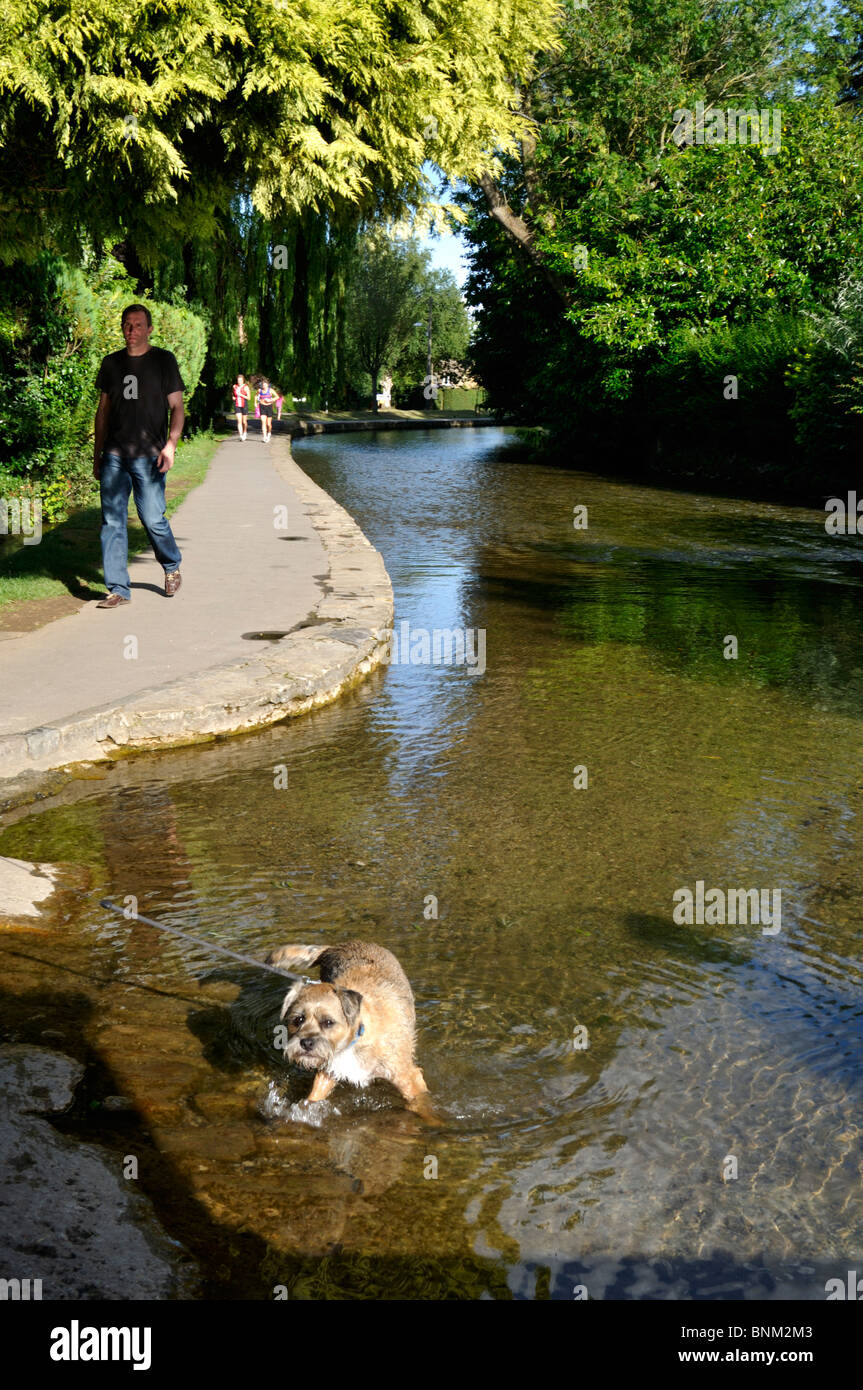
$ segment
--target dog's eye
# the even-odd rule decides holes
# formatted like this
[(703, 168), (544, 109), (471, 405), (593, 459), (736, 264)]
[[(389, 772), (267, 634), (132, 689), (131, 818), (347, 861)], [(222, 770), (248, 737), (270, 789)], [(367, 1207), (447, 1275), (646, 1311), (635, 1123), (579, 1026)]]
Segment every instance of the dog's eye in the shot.
[(305, 1020), (305, 1016), (302, 1014), (292, 1017), (291, 1022), (292, 1026), (301, 1026)]
[(321, 1022), (321, 1026), (324, 1028), (328, 1028), (334, 1026), (334, 1020), (328, 1018), (324, 1018)]

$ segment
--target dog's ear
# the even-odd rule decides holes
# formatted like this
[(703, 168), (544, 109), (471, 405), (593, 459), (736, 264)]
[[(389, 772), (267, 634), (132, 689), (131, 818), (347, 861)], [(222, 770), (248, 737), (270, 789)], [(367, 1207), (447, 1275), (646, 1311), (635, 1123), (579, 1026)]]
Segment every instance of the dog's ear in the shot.
[(284, 998), (279, 1017), (280, 1021), (283, 1020), (303, 988), (302, 984), (296, 983), (291, 989)]
[(348, 988), (338, 988), (336, 992), (338, 996), (348, 1025), (352, 1025), (359, 1013), (363, 997), (359, 992)]

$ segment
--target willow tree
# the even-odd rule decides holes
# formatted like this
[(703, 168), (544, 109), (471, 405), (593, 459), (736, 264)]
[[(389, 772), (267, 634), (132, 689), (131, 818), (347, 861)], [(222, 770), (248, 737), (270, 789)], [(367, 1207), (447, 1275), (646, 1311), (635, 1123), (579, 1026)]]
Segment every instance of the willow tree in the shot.
[(534, 53), (553, 47), (558, 0), (171, 0), (6, 0), (0, 36), (0, 259), (24, 260), (46, 246), (76, 259), (87, 246), (113, 251), (142, 288), (188, 298), (209, 315), (212, 342), (204, 377), (207, 414), (240, 364), (260, 368), (294, 391), (338, 394), (344, 385), (344, 305), (346, 266), (361, 219), (397, 217), (435, 199), (427, 169), (434, 165), (454, 179), (474, 179), (515, 148), (525, 128), (517, 89), (531, 75)]
[(210, 323), (209, 351), (198, 400), (193, 403), (192, 415), (207, 421), (229, 404), (229, 386), (238, 372), (265, 374), (284, 390), (317, 404), (343, 402), (348, 391), (345, 338), (346, 284), (356, 252), (356, 217), (305, 213), (268, 220), (244, 199), (237, 198), (217, 221), (217, 234), (175, 247), (159, 261), (152, 278), (153, 291), (158, 297), (187, 299)]

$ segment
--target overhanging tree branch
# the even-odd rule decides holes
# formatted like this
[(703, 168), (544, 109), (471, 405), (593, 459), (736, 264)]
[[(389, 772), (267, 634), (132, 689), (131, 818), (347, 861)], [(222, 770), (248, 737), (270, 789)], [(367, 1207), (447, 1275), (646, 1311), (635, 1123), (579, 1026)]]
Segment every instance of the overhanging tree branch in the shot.
[(573, 295), (570, 286), (551, 268), (542, 252), (536, 245), (534, 233), (521, 216), (514, 212), (489, 172), (485, 170), (479, 177), (478, 183), (483, 192), (491, 215), (530, 261), (567, 308), (572, 303)]

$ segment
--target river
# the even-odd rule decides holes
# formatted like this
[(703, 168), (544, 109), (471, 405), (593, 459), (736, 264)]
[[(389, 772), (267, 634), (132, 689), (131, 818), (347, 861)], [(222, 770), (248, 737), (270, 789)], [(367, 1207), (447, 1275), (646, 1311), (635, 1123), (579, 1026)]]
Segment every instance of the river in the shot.
[[(256, 956), (286, 941), (376, 940), (399, 956), (418, 999), (418, 1056), (445, 1123), (426, 1129), (384, 1085), (363, 1094), (342, 1086), (310, 1125), (295, 1107), (305, 1084), (282, 1070), (270, 1045), (280, 985), (75, 902), (27, 975), (0, 960), (3, 994), (37, 999), (86, 1043), (142, 1119), (149, 1189), (167, 1226), (203, 1266), (202, 1296), (289, 1297), (815, 1298), (863, 1260), (863, 1010), (860, 961), (863, 666), (862, 567), (857, 539), (826, 535), (823, 513), (626, 484), (530, 461), (509, 431), (460, 429), (319, 437), (293, 445), (297, 463), (349, 510), (384, 557), (395, 590), (397, 631), (471, 630), (484, 633), (484, 666), (391, 663), (330, 707), (256, 736), (120, 762), (5, 828), (0, 853), (89, 865), (93, 892), (135, 896), (139, 912)], [(782, 907), (771, 922), (681, 921), (675, 893), (756, 888)], [(80, 1131), (121, 1149), (130, 1141), (97, 1103)]]

